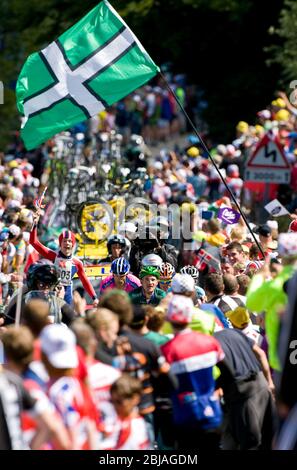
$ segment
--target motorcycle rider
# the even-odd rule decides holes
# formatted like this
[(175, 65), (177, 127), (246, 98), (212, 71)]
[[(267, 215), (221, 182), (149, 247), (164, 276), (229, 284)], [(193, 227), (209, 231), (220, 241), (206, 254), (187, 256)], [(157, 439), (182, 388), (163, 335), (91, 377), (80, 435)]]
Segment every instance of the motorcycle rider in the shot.
[(111, 263), (118, 258), (124, 255), (126, 250), (127, 245), (126, 240), (124, 237), (118, 234), (115, 234), (110, 236), (107, 241), (108, 256), (105, 258), (101, 259), (99, 264), (104, 263)]
[[(58, 268), (52, 264), (35, 263), (30, 266), (27, 275), (26, 283), (27, 285), (22, 288), (22, 309), (30, 299), (37, 298), (44, 300), (50, 304), (50, 316), (53, 322), (58, 323), (64, 322), (68, 326), (75, 317), (75, 314), (73, 310), (65, 301), (56, 295), (56, 289), (59, 285), (60, 281)], [(13, 323), (15, 320), (17, 301), (19, 291), (17, 291), (10, 301), (4, 313), (5, 321), (5, 325)]]

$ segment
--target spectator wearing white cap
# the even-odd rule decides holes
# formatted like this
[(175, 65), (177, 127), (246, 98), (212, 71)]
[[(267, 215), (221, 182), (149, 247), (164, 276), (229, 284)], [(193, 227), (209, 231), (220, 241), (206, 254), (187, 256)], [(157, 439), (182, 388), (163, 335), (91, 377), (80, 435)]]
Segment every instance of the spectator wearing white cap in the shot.
[(25, 259), (26, 251), (26, 244), (24, 240), (23, 241), (23, 236), (22, 231), (20, 227), (14, 224), (13, 224), (9, 226), (9, 240), (11, 244), (15, 247), (15, 252), (14, 256), (11, 260), (11, 266), (14, 270), (18, 272), (23, 264)]
[(194, 305), (191, 299), (181, 295), (174, 295), (169, 304), (168, 308), (167, 319), (172, 325), (174, 333), (174, 338), (161, 347), (164, 357), (171, 367), (171, 372), (178, 377), (178, 388), (172, 391), (173, 409), (173, 416), (175, 428), (176, 444), (177, 449), (202, 449), (206, 450), (217, 449), (219, 445), (219, 434), (217, 430), (221, 423), (222, 414), (219, 401), (215, 393), (215, 382), (213, 378), (213, 366), (224, 358), (224, 354), (218, 342), (211, 336), (192, 331), (189, 327), (193, 317)]
[(96, 409), (88, 389), (84, 383), (77, 378), (76, 369), (79, 364), (76, 346), (76, 341), (74, 333), (64, 326), (57, 324), (53, 324), (44, 328), (40, 336), (42, 357), (43, 362), (50, 378), (48, 386), (48, 396), (56, 408), (64, 423), (71, 437), (73, 450), (90, 450), (95, 448), (96, 434)]
[(223, 328), (223, 325), (217, 315), (215, 315), (213, 311), (205, 306), (205, 309), (198, 301), (199, 297), (199, 293), (198, 289), (202, 290), (205, 296), (204, 290), (196, 287), (193, 277), (187, 274), (178, 274), (173, 278), (172, 287), (172, 292), (175, 294), (179, 294), (179, 296), (184, 296), (191, 299), (195, 304), (193, 307), (192, 318), (189, 326), (192, 330), (211, 335), (215, 332)]
[(195, 290), (195, 282), (193, 278), (193, 277), (188, 274), (176, 274), (173, 279), (172, 282), (171, 288), (173, 293), (175, 294), (179, 294), (191, 297), (194, 294)]
[(170, 292), (166, 296), (161, 302), (160, 304), (163, 308), (167, 309), (170, 301), (175, 294), (179, 294), (179, 295), (192, 298), (192, 301), (195, 296), (195, 281), (190, 275), (186, 274), (181, 274), (179, 273), (174, 276), (172, 280)]

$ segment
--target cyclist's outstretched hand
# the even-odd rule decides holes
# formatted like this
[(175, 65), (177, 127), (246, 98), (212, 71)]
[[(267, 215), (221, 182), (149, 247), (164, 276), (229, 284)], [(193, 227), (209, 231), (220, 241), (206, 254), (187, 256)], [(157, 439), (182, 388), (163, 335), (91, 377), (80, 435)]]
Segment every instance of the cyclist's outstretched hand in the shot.
[(34, 225), (37, 225), (39, 221), (41, 214), (41, 209), (36, 209), (36, 211), (32, 211), (33, 221)]

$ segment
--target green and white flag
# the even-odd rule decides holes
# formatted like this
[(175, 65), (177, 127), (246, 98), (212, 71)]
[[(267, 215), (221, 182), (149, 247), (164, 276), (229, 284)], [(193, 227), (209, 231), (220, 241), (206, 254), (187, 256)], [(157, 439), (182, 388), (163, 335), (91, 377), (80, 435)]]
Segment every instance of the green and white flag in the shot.
[(24, 117), (21, 132), (21, 136), (28, 150), (33, 149), (57, 133), (89, 118), (126, 96), (155, 76), (159, 69), (147, 53), (136, 37), (119, 15), (106, 0), (102, 0), (98, 5), (83, 18), (40, 52), (30, 55), (24, 65), (18, 78), (16, 89), (17, 105), (20, 112)]

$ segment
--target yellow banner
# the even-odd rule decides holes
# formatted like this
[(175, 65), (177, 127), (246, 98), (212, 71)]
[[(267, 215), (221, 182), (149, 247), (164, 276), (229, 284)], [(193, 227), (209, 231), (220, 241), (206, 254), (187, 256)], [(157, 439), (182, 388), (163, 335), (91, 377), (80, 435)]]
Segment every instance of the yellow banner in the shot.
[[(87, 277), (105, 277), (109, 275), (110, 274), (110, 270), (111, 264), (103, 264), (101, 265), (85, 266), (84, 269), (85, 272)], [(77, 272), (74, 276), (74, 278), (77, 278), (78, 276)]]

